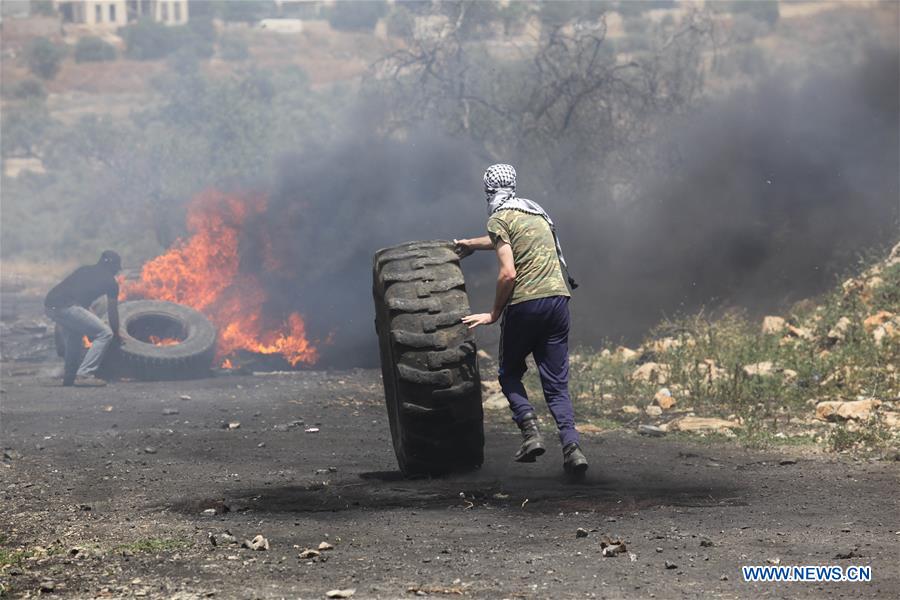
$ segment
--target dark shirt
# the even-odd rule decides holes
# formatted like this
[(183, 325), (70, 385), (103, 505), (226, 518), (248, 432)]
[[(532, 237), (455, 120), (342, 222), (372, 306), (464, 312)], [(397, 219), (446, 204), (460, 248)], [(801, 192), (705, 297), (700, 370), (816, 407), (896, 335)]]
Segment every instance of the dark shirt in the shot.
[(68, 276), (48, 293), (45, 299), (45, 307), (64, 308), (76, 305), (89, 308), (92, 302), (102, 295), (107, 295), (116, 298), (120, 289), (113, 274), (105, 267), (98, 265), (81, 266)]

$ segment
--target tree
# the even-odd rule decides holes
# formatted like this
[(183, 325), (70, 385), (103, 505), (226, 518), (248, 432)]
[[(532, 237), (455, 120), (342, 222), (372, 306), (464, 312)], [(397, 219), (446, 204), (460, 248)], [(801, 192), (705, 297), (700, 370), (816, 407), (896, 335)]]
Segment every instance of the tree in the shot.
[(348, 31), (369, 31), (373, 30), (378, 21), (386, 12), (386, 3), (381, 0), (364, 1), (352, 0), (346, 0), (334, 4), (328, 14), (328, 20), (333, 29)]
[(54, 78), (60, 68), (62, 60), (66, 54), (64, 49), (45, 37), (36, 38), (26, 47), (24, 57), (26, 65), (31, 72), (41, 78), (48, 80)]
[(96, 36), (87, 36), (79, 39), (74, 50), (74, 57), (77, 62), (95, 62), (116, 60), (116, 51), (115, 47)]

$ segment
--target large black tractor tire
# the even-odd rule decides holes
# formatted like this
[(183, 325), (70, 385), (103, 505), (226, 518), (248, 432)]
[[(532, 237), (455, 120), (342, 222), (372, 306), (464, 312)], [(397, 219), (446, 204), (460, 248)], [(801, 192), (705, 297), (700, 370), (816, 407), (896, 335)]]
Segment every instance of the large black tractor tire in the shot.
[[(193, 379), (208, 376), (216, 348), (216, 328), (206, 317), (194, 309), (170, 302), (150, 300), (126, 301), (119, 305), (120, 327), (122, 346), (110, 349), (101, 370), (102, 375), (112, 377), (125, 377), (144, 380), (168, 380)], [(163, 346), (150, 343), (150, 336), (178, 339), (178, 343)]]
[(394, 448), (401, 471), (407, 476), (436, 475), (479, 467), (483, 461), (484, 434), (480, 379), (473, 335), (460, 320), (470, 311), (458, 257), (449, 242), (414, 242), (380, 250), (374, 256), (373, 288), (384, 388)]

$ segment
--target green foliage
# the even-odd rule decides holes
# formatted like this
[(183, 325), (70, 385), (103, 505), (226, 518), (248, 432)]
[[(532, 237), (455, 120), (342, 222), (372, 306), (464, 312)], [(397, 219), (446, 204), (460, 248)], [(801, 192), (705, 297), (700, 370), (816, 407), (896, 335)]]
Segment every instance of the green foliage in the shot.
[(0, 138), (0, 149), (4, 158), (14, 156), (34, 157), (40, 155), (42, 147), (49, 142), (50, 132), (54, 124), (45, 105), (41, 103), (30, 102), (4, 109), (2, 113), (2, 128), (3, 134)]
[(29, 78), (21, 81), (12, 86), (8, 92), (9, 97), (18, 100), (42, 102), (46, 99), (47, 93), (42, 83), (38, 79)]
[(833, 452), (856, 451), (868, 451), (879, 450), (889, 446), (892, 441), (892, 435), (890, 429), (886, 427), (879, 417), (874, 416), (866, 422), (859, 424), (852, 423), (848, 424), (840, 424), (830, 431), (826, 440), (826, 447)]
[(227, 35), (222, 37), (219, 43), (219, 49), (220, 55), (224, 60), (235, 61), (240, 61), (247, 60), (250, 56), (249, 46), (244, 39), (236, 35)]
[(30, 72), (43, 79), (53, 79), (60, 69), (62, 61), (66, 53), (65, 49), (44, 37), (37, 37), (30, 42), (26, 47), (24, 54), (25, 63)]
[(328, 20), (333, 29), (347, 31), (372, 31), (380, 18), (387, 13), (387, 4), (382, 0), (346, 0), (334, 4), (328, 12)]
[(126, 45), (125, 55), (130, 58), (140, 60), (157, 60), (178, 52), (183, 56), (206, 59), (214, 55), (214, 29), (212, 39), (208, 28), (200, 20), (199, 25), (168, 26), (145, 19), (137, 23), (120, 28), (119, 33)]
[(79, 39), (75, 46), (74, 55), (76, 62), (95, 62), (116, 60), (116, 48), (99, 37), (93, 36), (86, 36)]

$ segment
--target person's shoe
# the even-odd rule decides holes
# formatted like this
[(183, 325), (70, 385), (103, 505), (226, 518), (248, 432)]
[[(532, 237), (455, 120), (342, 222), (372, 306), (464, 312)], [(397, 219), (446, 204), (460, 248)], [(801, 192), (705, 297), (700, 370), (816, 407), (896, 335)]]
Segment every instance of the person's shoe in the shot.
[(108, 384), (105, 380), (92, 376), (77, 376), (71, 383), (64, 381), (63, 386), (83, 387), (104, 387)]
[(514, 456), (514, 461), (528, 463), (535, 462), (536, 458), (545, 453), (545, 448), (542, 435), (539, 430), (536, 416), (532, 413), (527, 413), (523, 418), (519, 424), (523, 439), (521, 446)]
[(588, 462), (585, 456), (576, 442), (572, 442), (563, 448), (564, 463), (563, 466), (566, 473), (572, 476), (580, 476), (584, 474), (588, 468)]

